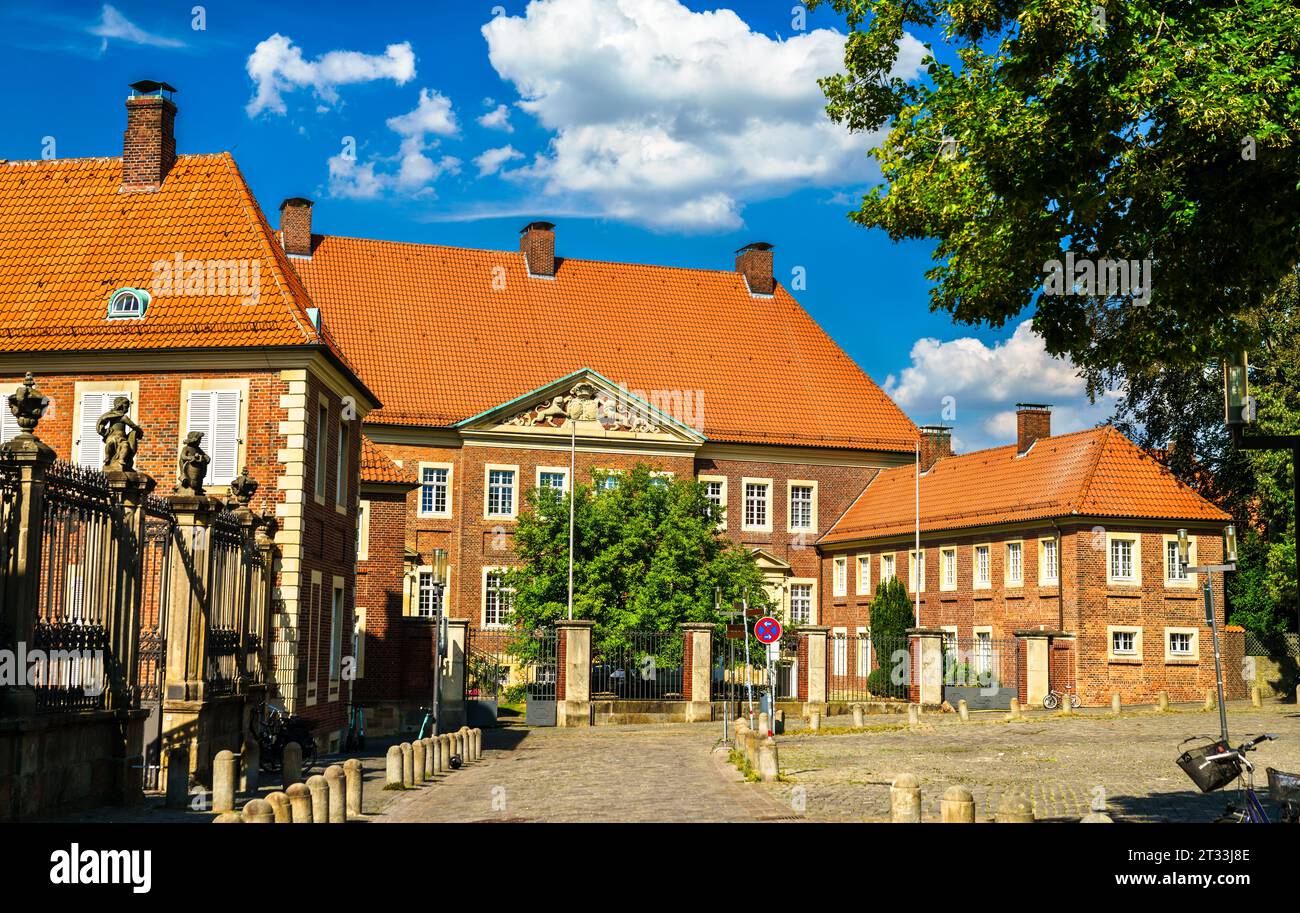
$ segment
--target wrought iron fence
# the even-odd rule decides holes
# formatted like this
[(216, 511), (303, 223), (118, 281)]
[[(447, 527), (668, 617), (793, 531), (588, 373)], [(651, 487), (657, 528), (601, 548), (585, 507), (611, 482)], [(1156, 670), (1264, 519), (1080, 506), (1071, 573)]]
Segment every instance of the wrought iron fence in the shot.
[(904, 635), (873, 636), (869, 633), (834, 634), (828, 638), (826, 656), (827, 700), (832, 702), (907, 699), (912, 675), (912, 662), (908, 638)]
[(145, 723), (144, 746), (144, 788), (151, 791), (161, 789), (162, 753), (162, 705), (165, 675), (166, 639), (170, 600), (171, 561), (174, 549), (173, 539), (176, 534), (176, 520), (169, 503), (162, 497), (149, 494), (144, 503), (144, 539), (140, 563), (141, 601), (140, 633), (137, 649), (137, 679), (141, 706), (150, 713)]
[[(237, 517), (229, 512), (223, 512), (214, 517), (206, 533), (212, 566), (208, 599), (205, 680), (209, 693), (220, 694), (233, 691), (240, 673), (244, 618), (243, 609), (248, 594), (246, 587), (247, 568), (244, 537)], [(203, 544), (202, 539), (205, 534), (201, 527), (194, 527), (188, 554), (193, 557)]]
[(464, 683), (466, 700), (497, 700), (500, 704), (517, 706), (539, 701), (554, 702), (557, 697), (558, 668), (556, 631), (551, 630), (535, 631), (473, 629), (468, 632)]
[(9, 643), (12, 638), (12, 622), (9, 617), (10, 609), (5, 608), (3, 596), (8, 590), (14, 570), (15, 552), (14, 544), (16, 540), (20, 489), (18, 484), (16, 468), (0, 460), (0, 643)]
[(591, 669), (591, 690), (593, 698), (610, 697), (622, 700), (641, 700), (682, 699), (683, 671), (684, 637), (680, 631), (663, 632), (653, 631), (623, 632), (619, 631), (597, 632), (593, 646)]
[(1010, 706), (1010, 699), (1020, 692), (1020, 643), (1014, 638), (994, 638), (990, 631), (967, 637), (946, 636), (943, 642), (943, 683), (945, 699), (954, 705), (960, 700), (966, 700), (970, 709), (1004, 709)]
[[(753, 700), (758, 701), (770, 688), (766, 657), (767, 647), (753, 637), (750, 628), (746, 626), (745, 637), (714, 639), (716, 656), (712, 678), (712, 699), (734, 702)], [(778, 666), (778, 697), (780, 695), (782, 663), (791, 659), (783, 639), (782, 646), (782, 659)], [(793, 653), (797, 658), (797, 637), (793, 642)], [(746, 638), (748, 638), (748, 655), (746, 651)]]

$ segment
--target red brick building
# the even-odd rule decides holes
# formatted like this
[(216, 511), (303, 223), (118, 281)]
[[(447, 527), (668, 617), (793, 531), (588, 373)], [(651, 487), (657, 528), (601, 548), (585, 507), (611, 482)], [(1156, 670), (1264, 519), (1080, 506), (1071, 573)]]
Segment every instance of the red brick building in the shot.
[[(211, 462), (206, 485), (218, 495), (244, 466), (261, 485), (251, 506), (277, 516), (280, 554), (274, 643), (275, 683), (288, 707), (316, 721), (323, 746), (336, 742), (346, 725), (349, 686), (344, 673), (354, 588), (361, 419), (379, 402), (363, 384), (327, 329), (230, 155), (177, 155), (173, 127), (178, 110), (163, 90), (128, 97), (123, 157), (0, 163), (0, 388), (7, 394), (32, 370), (53, 404), (38, 433), (61, 457), (94, 469), (102, 466), (102, 447), (94, 422), (119, 394), (131, 398), (131, 415), (144, 429), (136, 467), (156, 477), (160, 493), (170, 492), (177, 481), (177, 457), (186, 432), (202, 431)], [(10, 438), (19, 430), (3, 409), (0, 438)]]
[[(821, 539), (823, 591), (829, 594), (823, 623), (835, 634), (866, 634), (871, 630), (870, 604), (883, 578), (902, 578), (915, 600), (919, 564), (919, 628), (942, 629), (951, 649), (972, 657), (977, 665), (1026, 630), (1062, 632), (1052, 656), (1054, 685), (1076, 686), (1084, 705), (1105, 705), (1116, 690), (1126, 702), (1151, 701), (1163, 690), (1175, 701), (1200, 700), (1214, 685), (1213, 653), (1197, 575), (1183, 574), (1177, 560), (1177, 529), (1186, 527), (1191, 535), (1193, 564), (1221, 562), (1223, 529), (1230, 517), (1174, 478), (1167, 470), (1110, 426), (1052, 437), (1047, 407), (1023, 405), (1017, 444), (951, 456), (947, 429), (927, 428), (920, 483), (921, 558), (916, 561), (916, 468), (909, 465), (881, 472)], [(1245, 693), (1240, 676), (1229, 674), (1226, 683), (1237, 697)], [(1223, 611), (1222, 576), (1215, 579), (1216, 605)], [(1240, 664), (1229, 659), (1229, 673)]]

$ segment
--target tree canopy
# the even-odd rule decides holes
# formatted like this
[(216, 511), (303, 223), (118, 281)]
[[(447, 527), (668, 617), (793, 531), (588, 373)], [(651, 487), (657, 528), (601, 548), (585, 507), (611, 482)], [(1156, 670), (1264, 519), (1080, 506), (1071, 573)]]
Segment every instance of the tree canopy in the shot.
[[(1127, 0), (1123, 4), (1076, 0), (826, 0), (850, 25), (843, 73), (822, 78), (829, 116), (856, 131), (889, 130), (874, 154), (884, 178), (850, 218), (900, 239), (935, 239), (932, 304), (962, 322), (1000, 326), (1032, 307), (1034, 327), (1051, 351), (1084, 366), (1197, 365), (1241, 344), (1239, 316), (1257, 308), (1295, 266), (1300, 238), (1300, 8), (1291, 0)], [(1068, 252), (1081, 261), (1151, 261), (1151, 275), (1144, 293), (1095, 289), (1093, 294), (1042, 295), (1049, 263)], [(937, 27), (956, 52), (957, 66), (926, 57), (924, 79), (909, 82), (891, 73), (907, 29)]]

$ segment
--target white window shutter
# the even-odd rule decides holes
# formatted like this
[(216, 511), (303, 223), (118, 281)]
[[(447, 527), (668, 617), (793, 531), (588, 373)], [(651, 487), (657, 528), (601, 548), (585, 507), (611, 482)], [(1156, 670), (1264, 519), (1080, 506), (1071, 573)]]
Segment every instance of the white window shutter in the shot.
[(103, 442), (95, 428), (99, 417), (109, 410), (117, 397), (130, 395), (125, 391), (110, 391), (108, 392), (86, 392), (82, 394), (79, 434), (76, 452), (76, 463), (85, 468), (99, 469), (103, 468)]
[(238, 443), (240, 408), (240, 394), (235, 390), (213, 392), (213, 429), (209, 439), (210, 446), (207, 451), (212, 458), (208, 478), (214, 484), (226, 485), (238, 475)]
[(0, 397), (0, 443), (6, 443), (14, 438), (21, 430), (17, 423), (16, 419), (9, 410), (7, 401), (2, 397)]

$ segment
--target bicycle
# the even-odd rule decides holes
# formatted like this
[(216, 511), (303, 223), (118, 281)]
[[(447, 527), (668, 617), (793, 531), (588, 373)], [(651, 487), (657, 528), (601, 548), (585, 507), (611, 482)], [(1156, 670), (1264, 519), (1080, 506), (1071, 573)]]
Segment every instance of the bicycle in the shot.
[(260, 711), (250, 719), (250, 728), (260, 747), (260, 768), (267, 773), (278, 773), (282, 767), (283, 746), (295, 741), (300, 747), (302, 756), (302, 772), (305, 777), (316, 764), (318, 749), (312, 733), (312, 724), (298, 715), (288, 715), (282, 707), (268, 701), (262, 704)]
[[(1046, 710), (1055, 710), (1060, 705), (1060, 701), (1066, 697), (1066, 692), (1054, 690), (1050, 690), (1043, 700), (1043, 705)], [(1080, 699), (1077, 693), (1069, 693), (1068, 696), (1071, 708), (1078, 709), (1081, 704)]]
[[(1253, 775), (1255, 768), (1246, 755), (1262, 742), (1275, 740), (1276, 736), (1266, 733), (1255, 737), (1234, 748), (1221, 739), (1184, 752), (1176, 762), (1203, 792), (1210, 792), (1238, 779), (1242, 805), (1227, 805), (1223, 815), (1216, 819), (1216, 823), (1271, 823), (1254, 787)], [(1287, 773), (1266, 767), (1270, 798), (1281, 806), (1283, 823), (1300, 823), (1300, 774)], [(1206, 736), (1191, 736), (1180, 745)]]

